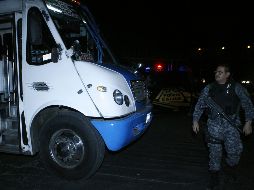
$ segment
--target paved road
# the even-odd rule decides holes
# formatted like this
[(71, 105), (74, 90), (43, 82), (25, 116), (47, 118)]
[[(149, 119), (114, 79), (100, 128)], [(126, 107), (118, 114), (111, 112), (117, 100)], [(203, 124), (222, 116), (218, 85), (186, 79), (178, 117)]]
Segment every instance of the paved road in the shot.
[[(202, 139), (201, 135), (195, 136), (191, 131), (191, 117), (184, 112), (174, 112), (165, 110), (155, 109), (154, 111), (155, 115), (151, 127), (140, 139), (121, 151), (116, 153), (107, 153), (102, 166), (96, 174), (88, 180), (72, 181), (68, 181), (62, 180), (48, 173), (41, 165), (36, 157), (19, 156), (15, 155), (0, 154), (0, 190), (16, 189), (37, 190), (63, 190), (67, 189), (78, 190), (158, 190), (198, 190), (205, 189), (205, 185), (208, 177), (207, 170), (207, 151)], [(254, 138), (253, 135), (244, 141), (244, 151), (240, 165), (240, 173), (237, 182), (232, 183), (228, 183), (224, 189), (237, 190), (254, 190), (254, 184), (252, 181), (254, 178)]]

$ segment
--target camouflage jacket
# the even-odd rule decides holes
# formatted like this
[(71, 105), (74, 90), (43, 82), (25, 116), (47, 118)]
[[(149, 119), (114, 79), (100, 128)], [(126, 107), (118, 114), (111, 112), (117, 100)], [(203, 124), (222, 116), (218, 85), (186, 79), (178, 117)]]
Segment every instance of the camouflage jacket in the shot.
[[(250, 98), (249, 94), (245, 88), (240, 84), (239, 83), (235, 83), (235, 92), (238, 97), (240, 101), (241, 107), (243, 108), (245, 116), (245, 120), (248, 121), (252, 120), (254, 117), (254, 109), (253, 104)], [(206, 98), (209, 96), (210, 84), (208, 84), (201, 92), (201, 93), (197, 102), (194, 109), (193, 116), (193, 121), (199, 121), (199, 120), (202, 115), (204, 111), (207, 106), (205, 102)], [(216, 114), (214, 110), (209, 110), (212, 112), (211, 115), (215, 115)], [(239, 117), (238, 114), (237, 117)]]

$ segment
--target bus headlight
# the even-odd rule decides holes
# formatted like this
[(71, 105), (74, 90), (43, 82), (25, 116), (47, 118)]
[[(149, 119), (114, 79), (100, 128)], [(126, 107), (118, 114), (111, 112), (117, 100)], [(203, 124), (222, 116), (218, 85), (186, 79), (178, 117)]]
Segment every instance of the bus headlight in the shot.
[(124, 97), (124, 101), (126, 106), (129, 107), (130, 103), (129, 97), (126, 95)]
[(113, 93), (114, 100), (118, 105), (122, 105), (123, 103), (123, 99), (124, 101), (123, 96), (123, 95), (121, 91), (117, 90), (116, 89)]

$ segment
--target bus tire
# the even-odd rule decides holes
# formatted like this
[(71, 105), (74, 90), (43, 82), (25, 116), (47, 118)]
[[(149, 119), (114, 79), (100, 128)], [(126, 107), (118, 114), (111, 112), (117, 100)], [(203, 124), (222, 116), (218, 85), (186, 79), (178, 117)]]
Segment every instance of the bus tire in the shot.
[(40, 132), (40, 158), (46, 168), (53, 172), (59, 176), (70, 180), (74, 179), (89, 178), (95, 173), (102, 163), (104, 156), (105, 150), (105, 146), (104, 142), (102, 138), (98, 132), (91, 124), (89, 120), (84, 116), (78, 113), (69, 111), (63, 111), (65, 112), (60, 112), (53, 118), (47, 121), (43, 126)]

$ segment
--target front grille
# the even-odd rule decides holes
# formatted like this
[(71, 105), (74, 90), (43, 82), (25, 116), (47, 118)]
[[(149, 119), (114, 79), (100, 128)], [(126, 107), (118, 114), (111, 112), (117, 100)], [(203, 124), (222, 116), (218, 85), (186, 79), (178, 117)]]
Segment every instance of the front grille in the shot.
[(135, 80), (131, 81), (131, 89), (134, 96), (135, 101), (139, 101), (138, 102), (145, 100), (147, 97), (147, 89), (144, 81), (138, 80), (133, 81)]

